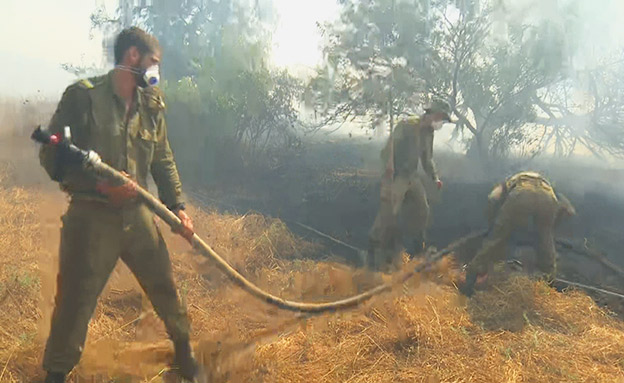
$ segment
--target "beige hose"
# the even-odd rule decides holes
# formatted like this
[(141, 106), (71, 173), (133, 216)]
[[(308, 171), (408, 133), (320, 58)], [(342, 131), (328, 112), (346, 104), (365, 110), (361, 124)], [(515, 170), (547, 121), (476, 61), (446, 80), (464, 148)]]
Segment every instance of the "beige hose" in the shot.
[[(192, 246), (203, 255), (215, 262), (217, 266), (232, 280), (253, 296), (273, 305), (286, 310), (309, 313), (317, 313), (351, 308), (358, 305), (374, 296), (392, 290), (392, 284), (382, 284), (361, 294), (333, 302), (313, 303), (298, 302), (286, 300), (268, 293), (253, 284), (231, 266), (227, 262), (196, 234), (194, 234), (191, 241)], [(174, 231), (180, 228), (182, 224), (179, 218), (156, 198), (147, 191), (139, 186), (138, 191), (139, 196), (153, 212), (166, 222)], [(101, 161), (94, 151), (90, 153), (85, 165), (87, 169), (91, 169), (101, 176), (118, 181), (122, 183), (127, 181), (126, 177), (118, 171)], [(430, 256), (428, 261), (419, 265), (412, 271), (405, 273), (400, 279), (400, 284), (422, 270), (436, 260), (451, 252), (450, 247)]]

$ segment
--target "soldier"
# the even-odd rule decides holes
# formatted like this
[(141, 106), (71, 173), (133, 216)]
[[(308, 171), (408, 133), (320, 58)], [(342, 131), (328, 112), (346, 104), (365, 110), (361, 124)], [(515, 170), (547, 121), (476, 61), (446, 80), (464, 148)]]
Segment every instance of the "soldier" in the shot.
[(540, 174), (533, 172), (521, 172), (511, 177), (494, 188), (488, 197), (488, 218), (490, 225), (490, 232), (474, 259), (468, 265), (466, 271), (466, 282), (461, 288), (462, 292), (468, 296), (472, 295), (477, 277), (486, 273), (489, 266), (498, 260), (505, 259), (506, 245), (513, 231), (522, 228), (526, 228), (529, 224), (529, 219), (532, 218), (537, 231), (536, 256), (537, 267), (543, 273), (543, 277), (550, 282), (556, 277), (556, 253), (554, 241), (554, 230), (562, 218), (572, 216), (576, 214), (575, 210), (567, 198), (555, 191), (548, 181)]
[(445, 122), (451, 122), (449, 104), (441, 100), (435, 100), (421, 117), (414, 116), (400, 121), (397, 125), (381, 155), (386, 165), (386, 170), (381, 183), (381, 197), (379, 211), (369, 235), (369, 266), (377, 268), (385, 268), (397, 259), (399, 241), (398, 218), (400, 212), (404, 213), (409, 234), (414, 240), (416, 251), (424, 249), (425, 233), (429, 220), (429, 208), (425, 188), (417, 174), (418, 166), (420, 161), (425, 172), (436, 184), (438, 189), (442, 188), (442, 182), (438, 176), (432, 156), (434, 131), (440, 129)]
[(154, 86), (159, 80), (160, 47), (156, 38), (135, 27), (122, 30), (116, 39), (114, 49), (116, 68), (105, 75), (79, 81), (66, 89), (49, 125), (50, 133), (60, 133), (69, 125), (73, 142), (82, 149), (96, 151), (106, 163), (127, 174), (130, 181), (123, 185), (116, 185), (86, 172), (77, 164), (67, 164), (60, 158), (62, 153), (56, 147), (46, 146), (40, 150), (40, 162), (47, 172), (71, 198), (68, 210), (62, 218), (60, 261), (54, 312), (42, 366), (47, 372), (46, 383), (60, 383), (79, 361), (85, 340), (88, 326), (98, 298), (118, 259), (122, 259), (137, 278), (159, 316), (164, 322), (175, 349), (174, 366), (182, 378), (193, 381), (198, 370), (189, 342), (189, 325), (186, 311), (178, 297), (167, 248), (153, 215), (144, 204), (137, 202), (136, 183), (147, 188), (147, 176), (151, 173), (163, 203), (181, 219), (184, 229), (179, 233), (189, 241), (193, 234), (193, 221), (184, 211), (180, 181), (167, 135), (162, 94)]

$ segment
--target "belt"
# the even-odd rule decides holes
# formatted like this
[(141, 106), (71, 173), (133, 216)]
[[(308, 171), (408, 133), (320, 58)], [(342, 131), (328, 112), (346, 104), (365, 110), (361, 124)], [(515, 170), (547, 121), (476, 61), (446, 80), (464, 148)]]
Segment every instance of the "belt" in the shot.
[(102, 195), (92, 192), (71, 192), (69, 194), (72, 201), (85, 201), (98, 202), (106, 204), (110, 204), (108, 198)]
[[(110, 203), (109, 199), (105, 196), (101, 194), (94, 192), (69, 192), (69, 194), (71, 201), (86, 201), (97, 202), (109, 205)], [(137, 205), (141, 202), (140, 198), (136, 198), (131, 200), (128, 200), (122, 204), (122, 206)]]

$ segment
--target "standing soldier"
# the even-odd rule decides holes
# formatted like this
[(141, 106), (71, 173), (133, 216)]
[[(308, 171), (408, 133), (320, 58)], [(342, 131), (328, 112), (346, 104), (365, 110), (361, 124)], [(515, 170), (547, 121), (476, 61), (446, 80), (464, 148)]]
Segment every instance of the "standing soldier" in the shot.
[(417, 251), (424, 248), (425, 234), (429, 220), (429, 208), (425, 188), (417, 174), (418, 166), (420, 161), (425, 172), (436, 184), (438, 189), (442, 189), (442, 182), (438, 176), (432, 156), (434, 131), (440, 129), (445, 122), (451, 122), (449, 104), (441, 100), (435, 100), (422, 116), (409, 118), (399, 121), (381, 155), (386, 167), (385, 173), (381, 183), (381, 194), (379, 211), (369, 235), (369, 265), (376, 268), (384, 268), (397, 260), (399, 243), (398, 216), (403, 212), (407, 222), (407, 229), (414, 242)]
[(62, 152), (51, 146), (42, 147), (40, 154), (41, 165), (71, 198), (68, 210), (62, 218), (60, 261), (54, 312), (42, 366), (47, 372), (46, 383), (61, 383), (79, 361), (83, 349), (89, 322), (100, 294), (118, 259), (122, 259), (137, 278), (157, 313), (164, 322), (175, 349), (174, 367), (183, 379), (194, 380), (198, 367), (193, 357), (189, 341), (189, 325), (186, 312), (178, 297), (167, 248), (150, 210), (136, 199), (136, 182), (146, 189), (148, 174), (152, 175), (163, 203), (182, 220), (184, 228), (180, 233), (189, 241), (193, 234), (192, 220), (184, 211), (180, 181), (167, 136), (162, 95), (155, 86), (159, 79), (160, 48), (157, 39), (137, 27), (124, 29), (117, 37), (114, 48), (116, 68), (103, 76), (82, 80), (67, 88), (49, 125), (50, 133), (61, 134), (66, 126), (70, 127), (72, 141), (82, 149), (96, 151), (106, 163), (127, 174), (130, 181), (123, 185), (116, 185), (86, 172), (77, 164), (63, 163)]
[(490, 223), (490, 233), (475, 257), (467, 266), (465, 284), (461, 287), (461, 291), (468, 296), (473, 294), (477, 277), (486, 273), (489, 266), (498, 260), (504, 259), (506, 254), (506, 245), (514, 230), (527, 227), (531, 217), (537, 230), (536, 257), (537, 266), (546, 280), (551, 281), (556, 277), (556, 253), (554, 241), (554, 230), (562, 218), (572, 216), (576, 214), (575, 210), (567, 198), (555, 191), (548, 181), (540, 174), (533, 172), (521, 172), (511, 177), (494, 188), (488, 197), (488, 219)]

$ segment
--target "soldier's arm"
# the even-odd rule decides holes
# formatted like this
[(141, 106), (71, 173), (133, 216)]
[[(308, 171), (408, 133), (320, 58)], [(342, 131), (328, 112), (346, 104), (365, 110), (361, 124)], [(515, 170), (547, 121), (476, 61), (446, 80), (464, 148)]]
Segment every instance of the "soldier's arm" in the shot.
[[(49, 145), (44, 145), (40, 148), (39, 155), (40, 163), (52, 180), (59, 182), (64, 190), (81, 189), (87, 189), (95, 186), (95, 180), (94, 176), (84, 171), (80, 164), (76, 164), (68, 163), (62, 159), (59, 151), (57, 147)], [(66, 89), (48, 125), (47, 129), (53, 134), (64, 135), (64, 126), (69, 126), (71, 130), (72, 136), (79, 134), (78, 130), (82, 127), (84, 121), (81, 121), (85, 114), (86, 103), (88, 96), (85, 89), (82, 89), (79, 84), (73, 84)]]
[(178, 207), (183, 206), (184, 202), (182, 198), (182, 187), (172, 151), (168, 140), (166, 123), (162, 112), (157, 115), (157, 140), (154, 155), (151, 166), (151, 172), (158, 189), (159, 197), (164, 204), (169, 208), (173, 210)]
[(568, 218), (576, 215), (576, 210), (572, 204), (566, 196), (560, 193), (555, 193), (558, 201), (558, 206), (556, 215), (555, 220), (555, 226), (558, 226), (562, 222), (564, 218)]
[(488, 222), (491, 228), (496, 217), (496, 215), (501, 205), (502, 199), (503, 201), (504, 188), (503, 184), (498, 184), (491, 192), (488, 196), (487, 213)]
[(426, 174), (431, 177), (432, 180), (437, 181), (439, 178), (434, 160), (433, 159), (433, 138), (434, 140), (433, 132), (429, 133), (431, 134), (426, 134), (424, 138), (423, 147), (421, 154), (421, 160), (422, 166)]

